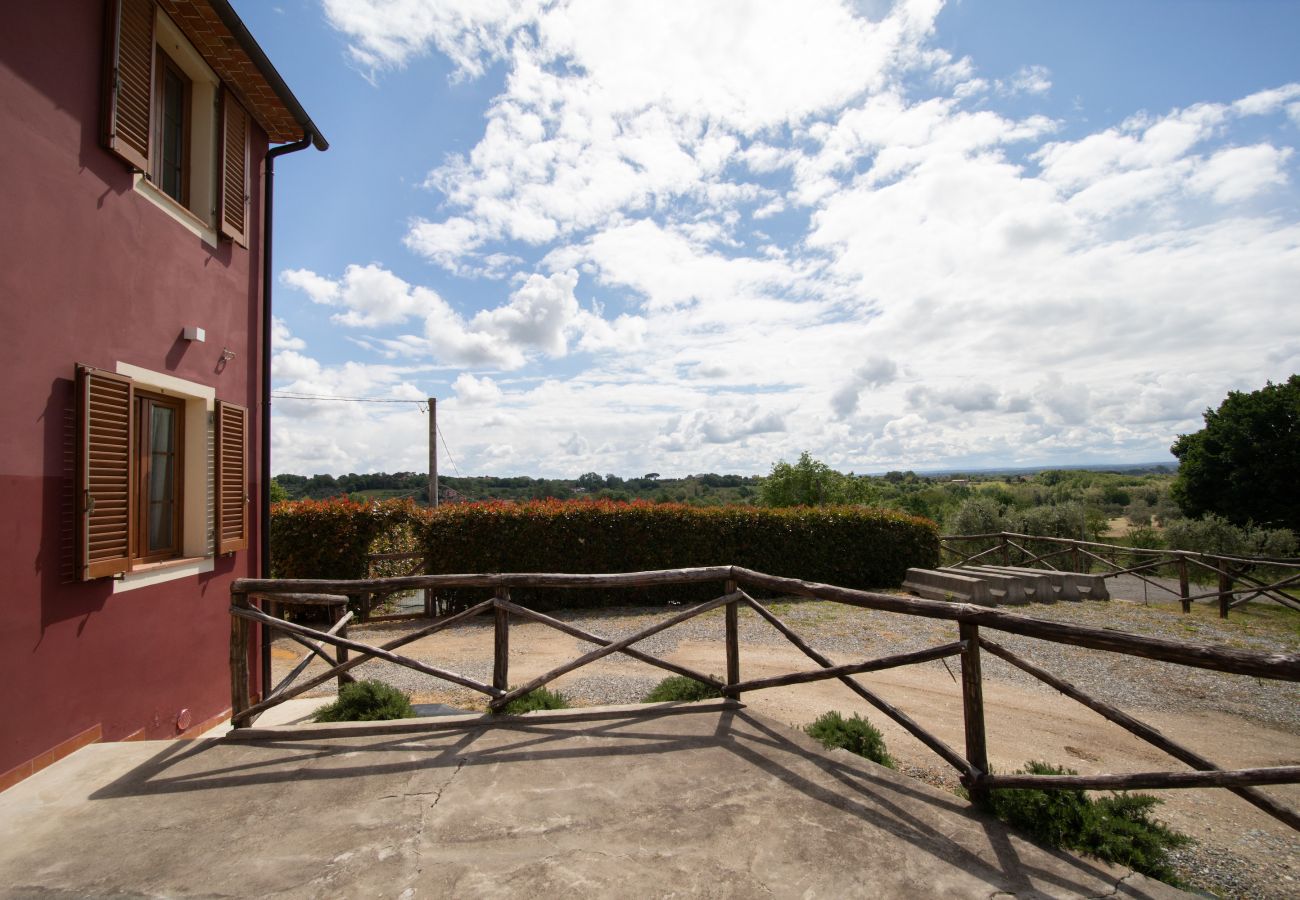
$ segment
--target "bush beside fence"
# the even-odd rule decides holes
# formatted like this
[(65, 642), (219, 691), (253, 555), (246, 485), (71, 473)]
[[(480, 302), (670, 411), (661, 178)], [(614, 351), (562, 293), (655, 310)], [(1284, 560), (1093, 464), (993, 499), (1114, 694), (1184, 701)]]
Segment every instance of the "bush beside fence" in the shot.
[[(927, 519), (858, 506), (772, 509), (751, 507), (692, 507), (688, 505), (547, 500), (524, 503), (488, 503), (443, 506), (424, 520), (422, 527), (433, 573), (486, 572), (541, 572), (604, 573), (732, 564), (776, 574), (856, 588), (899, 586), (908, 567), (936, 565), (938, 557), (938, 528)], [(555, 591), (540, 589), (516, 592), (511, 599), (539, 609), (567, 606), (598, 606), (696, 601), (716, 595), (722, 586), (680, 585), (647, 589)], [(482, 599), (483, 591), (466, 591), (454, 600)]]
[(405, 543), (404, 535), (419, 534), (419, 526), (429, 515), (409, 500), (394, 500), (375, 503), (359, 503), (340, 498), (320, 501), (308, 500), (277, 503), (271, 509), (271, 544), (272, 578), (295, 578), (361, 579), (368, 577), (368, 554), (378, 549), (399, 549), (394, 542)]

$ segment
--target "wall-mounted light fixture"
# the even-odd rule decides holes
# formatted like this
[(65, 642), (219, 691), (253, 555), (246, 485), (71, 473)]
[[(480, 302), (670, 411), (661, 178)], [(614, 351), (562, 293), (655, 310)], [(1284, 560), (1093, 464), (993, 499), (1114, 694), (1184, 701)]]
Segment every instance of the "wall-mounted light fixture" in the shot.
[(199, 327), (187, 327), (183, 329), (182, 336), (184, 340), (201, 343), (205, 341), (206, 335), (204, 329)]

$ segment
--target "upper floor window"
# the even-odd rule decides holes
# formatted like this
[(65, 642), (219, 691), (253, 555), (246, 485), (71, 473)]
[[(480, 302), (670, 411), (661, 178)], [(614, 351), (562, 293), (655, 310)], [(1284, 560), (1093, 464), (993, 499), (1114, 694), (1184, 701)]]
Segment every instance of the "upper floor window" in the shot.
[(191, 108), (192, 82), (174, 61), (160, 49), (157, 63), (158, 79), (156, 108), (159, 112), (155, 147), (158, 151), (154, 180), (164, 193), (184, 206), (189, 206), (189, 148), (193, 114)]
[(175, 203), (173, 214), (192, 227), (202, 228), (215, 241), (217, 232), (247, 246), (249, 198), (249, 115), (173, 21), (151, 0), (110, 0), (104, 96), (104, 145), (139, 173), (136, 189), (165, 208)]

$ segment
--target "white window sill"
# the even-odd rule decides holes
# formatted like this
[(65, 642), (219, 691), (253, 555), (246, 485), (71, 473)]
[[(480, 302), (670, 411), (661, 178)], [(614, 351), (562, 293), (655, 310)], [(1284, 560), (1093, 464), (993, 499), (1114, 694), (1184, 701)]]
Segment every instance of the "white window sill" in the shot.
[(138, 565), (120, 579), (114, 580), (114, 594), (120, 593), (179, 579), (197, 576), (214, 570), (214, 557), (196, 557), (192, 558), (166, 560), (161, 562)]
[(217, 248), (219, 241), (219, 236), (213, 227), (161, 190), (150, 180), (138, 172), (135, 177), (134, 190), (157, 206), (165, 213), (197, 236), (212, 248)]

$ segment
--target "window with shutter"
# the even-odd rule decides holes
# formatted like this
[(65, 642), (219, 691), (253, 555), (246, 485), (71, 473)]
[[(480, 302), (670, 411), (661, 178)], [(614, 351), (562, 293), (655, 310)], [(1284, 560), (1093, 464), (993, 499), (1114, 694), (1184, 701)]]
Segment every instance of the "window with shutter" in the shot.
[(78, 447), (77, 460), (77, 567), (80, 580), (117, 576), (116, 592), (212, 569), (212, 556), (248, 548), (250, 527), (247, 462), (249, 421), (248, 409), (215, 400), (214, 388), (120, 362), (115, 373), (83, 365), (76, 366)]
[(247, 246), (248, 188), (248, 141), (249, 119), (248, 114), (230, 92), (226, 91), (223, 96), (222, 107), (222, 127), (220, 233), (242, 246)]
[(216, 457), (217, 461), (216, 514), (217, 553), (227, 553), (248, 548), (249, 527), (248, 519), (247, 450), (248, 410), (242, 407), (218, 401), (216, 405)]
[(86, 580), (117, 574), (130, 569), (135, 550), (134, 445), (133, 419), (134, 391), (131, 379), (78, 365), (77, 380), (79, 415), (78, 479), (78, 549), (80, 578)]
[(176, 23), (151, 0), (108, 0), (104, 89), (104, 145), (137, 172), (134, 191), (154, 202), (167, 214), (214, 246), (222, 236), (247, 247), (249, 227), (249, 147), (252, 120), (244, 106), (227, 90), (207, 59), (192, 45)]
[(154, 24), (155, 12), (152, 0), (110, 0), (107, 17), (104, 118), (106, 146), (134, 168), (149, 173), (152, 140), (151, 113), (153, 102)]

